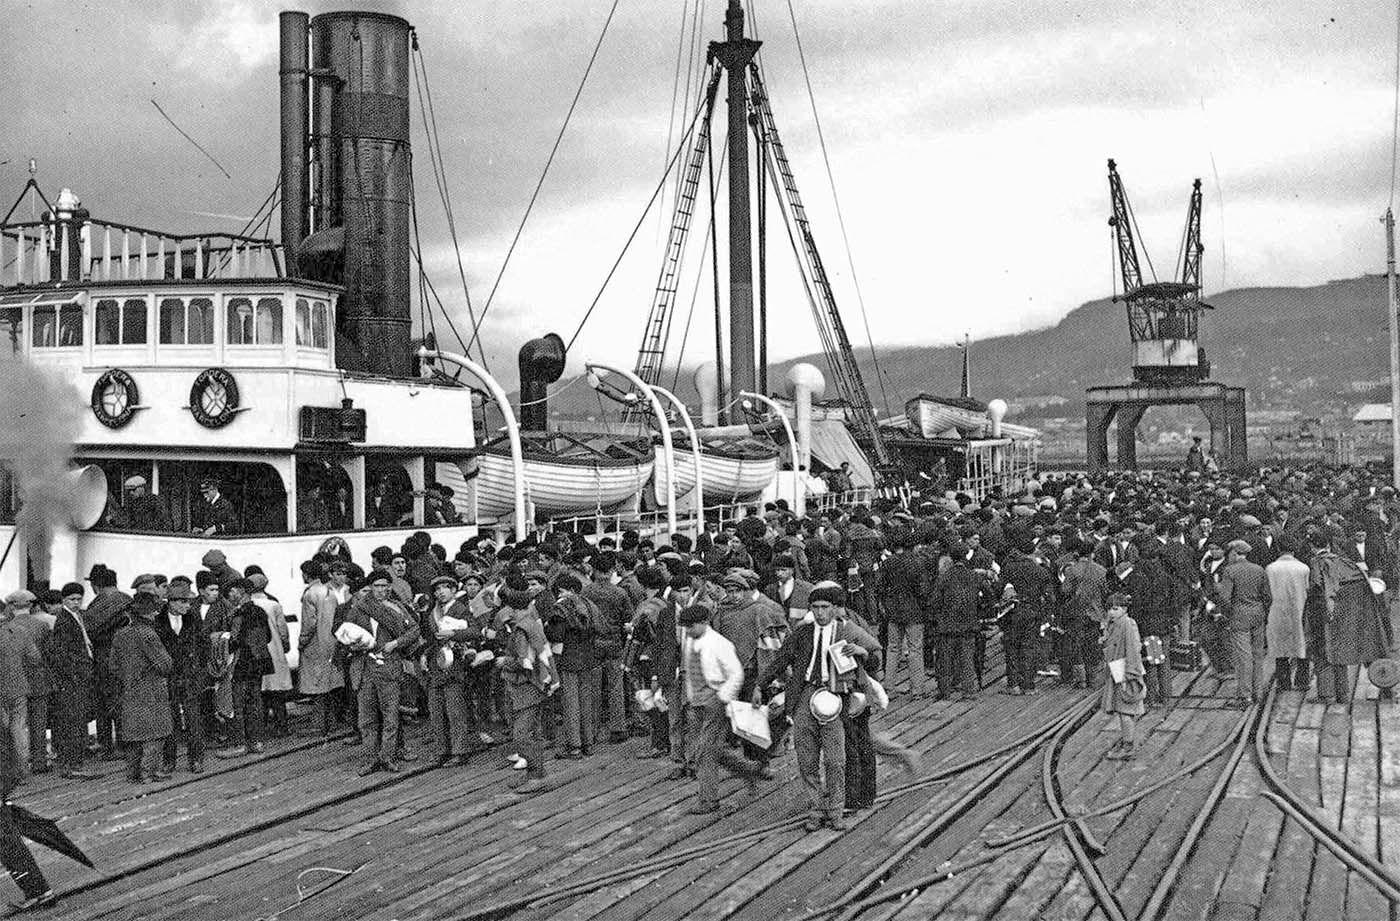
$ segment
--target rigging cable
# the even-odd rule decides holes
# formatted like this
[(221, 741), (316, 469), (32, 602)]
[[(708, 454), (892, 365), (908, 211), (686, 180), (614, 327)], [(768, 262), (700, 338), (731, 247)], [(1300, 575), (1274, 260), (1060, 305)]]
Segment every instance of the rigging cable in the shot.
[(1400, 151), (1400, 4), (1397, 4), (1396, 53), (1395, 59), (1394, 80), (1395, 87), (1392, 126), (1391, 168), (1389, 206), (1393, 209), (1395, 201), (1396, 185), (1397, 155)]
[[(687, 61), (686, 54), (686, 34), (689, 9), (689, 0), (681, 0), (681, 18), (678, 39), (670, 109), (668, 117), (668, 133), (663, 154), (670, 151), (674, 138), (677, 101), (679, 97), (682, 63)], [(663, 198), (662, 208), (658, 210), (658, 233), (660, 229), (661, 216), (665, 211), (666, 202)], [(688, 99), (686, 105), (688, 111)]]
[[(599, 303), (608, 285), (616, 273), (627, 251), (645, 222), (647, 216), (663, 190), (670, 175), (686, 146), (684, 143), (678, 145), (656, 187), (649, 198), (643, 211), (623, 245), (622, 250), (607, 273), (599, 289), (566, 345), (566, 351), (571, 348)], [(694, 118), (683, 135), (687, 139), (694, 128), (694, 120), (698, 120), (701, 113), (697, 111)]]
[(793, 5), (792, 0), (786, 0), (796, 45), (808, 94), (819, 144), (833, 197), (833, 201), (852, 277), (852, 281), (866, 334), (876, 378), (880, 388), (887, 416), (891, 413), (889, 401), (875, 348), (861, 289), (854, 265), (852, 252), (835, 184), (834, 177), (820, 121)]
[[(1124, 183), (1123, 190), (1123, 197), (1131, 228), (1136, 237), (1137, 243), (1141, 250), (1141, 257), (1146, 260), (1154, 283), (1158, 281), (1152, 261), (1132, 205), (1131, 199)], [(1141, 278), (1138, 283), (1142, 283)]]
[[(425, 122), (425, 133), (429, 142), (430, 160), (433, 164), (443, 205), (468, 312), (473, 328), (473, 343), (479, 333), (480, 325), (473, 306), (466, 278), (446, 174), (430, 86), (426, 72), (426, 63), (414, 31), (412, 35), (412, 45), (414, 61), (414, 71), (419, 95), (420, 113)], [(482, 343), (477, 346), (483, 366), (489, 371), (489, 363)], [(455, 325), (447, 311), (443, 308), (444, 319), (455, 329)], [(463, 353), (470, 358), (470, 342)], [(426, 93), (426, 111), (422, 105)]]
[[(721, 310), (721, 291), (719, 275), (717, 233), (713, 233), (716, 223), (716, 179), (713, 154), (712, 136), (707, 136), (709, 148), (707, 154), (710, 213), (707, 233), (711, 246), (711, 260), (714, 292), (715, 350), (717, 403), (726, 404), (723, 344), (723, 322)], [(727, 147), (728, 132), (726, 131), (724, 148)], [(727, 394), (732, 399), (737, 395)]]
[[(676, 365), (670, 390), (676, 392), (683, 366), (684, 357), (695, 307), (698, 300), (698, 289), (704, 278), (705, 261), (709, 258), (710, 237), (713, 231), (714, 223), (712, 218), (706, 228), (706, 235), (702, 245), (701, 262), (698, 268), (692, 292), (692, 296), (683, 333), (676, 360)], [(721, 162), (721, 177), (725, 165)]]
[(1225, 290), (1226, 282), (1226, 258), (1223, 190), (1220, 179), (1213, 152), (1210, 152), (1210, 160), (1217, 193), (1220, 230), (1221, 291)]
[[(620, 1), (614, 0), (612, 4), (575, 94), (572, 100), (537, 183), (510, 244), (483, 308), (481, 322), (485, 319), (533, 208), (537, 200), (589, 77)], [(481, 329), (478, 324), (471, 341), (476, 342)]]

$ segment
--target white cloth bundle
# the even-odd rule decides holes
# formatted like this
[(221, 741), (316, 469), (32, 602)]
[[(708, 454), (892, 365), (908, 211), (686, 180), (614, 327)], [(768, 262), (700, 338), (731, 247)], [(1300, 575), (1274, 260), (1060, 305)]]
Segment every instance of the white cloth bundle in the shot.
[(335, 631), (335, 639), (341, 644), (355, 648), (367, 649), (373, 647), (374, 637), (370, 632), (356, 623), (345, 621)]

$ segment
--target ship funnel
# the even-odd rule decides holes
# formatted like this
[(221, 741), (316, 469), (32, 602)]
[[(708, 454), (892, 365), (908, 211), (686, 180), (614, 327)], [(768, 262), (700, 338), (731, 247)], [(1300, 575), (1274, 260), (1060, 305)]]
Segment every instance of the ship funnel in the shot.
[(280, 48), (279, 67), (281, 87), (280, 103), (281, 181), (282, 196), (281, 215), (282, 239), (287, 275), (297, 276), (297, 257), (307, 228), (307, 162), (309, 119), (309, 19), (307, 13), (288, 11), (280, 14)]
[(990, 438), (1001, 438), (1002, 421), (1008, 410), (1008, 404), (1000, 398), (989, 401), (986, 412), (990, 422)]
[(547, 401), (549, 384), (558, 381), (564, 371), (566, 358), (566, 347), (561, 337), (553, 332), (529, 341), (519, 350), (518, 363), (520, 383), (520, 426), (523, 431), (545, 431), (547, 427), (548, 409)]
[(700, 399), (702, 425), (709, 426), (717, 425), (719, 421), (719, 404), (717, 366), (712, 362), (706, 362), (697, 367), (693, 376), (693, 382)]
[(786, 376), (794, 403), (796, 435), (798, 444), (798, 458), (794, 459), (794, 471), (809, 470), (811, 461), (812, 421), (812, 400), (822, 396), (825, 390), (826, 383), (821, 371), (815, 366), (806, 362), (796, 364), (789, 369)]
[[(410, 91), (412, 26), (401, 17), (369, 12), (335, 12), (311, 17), (307, 74), (310, 98), (305, 146), (283, 136), (283, 184), (292, 200), (290, 225), (284, 212), (284, 236), (299, 236), (298, 220), (309, 233), (292, 244), (297, 259), (295, 275), (344, 286), (337, 310), (336, 362), (342, 369), (399, 378), (411, 377), (410, 201), (411, 197)], [(300, 19), (282, 19), (283, 131), (302, 134), (299, 64), (303, 59)], [(300, 150), (307, 152), (301, 180), (307, 191), (304, 211), (295, 207), (298, 160)]]

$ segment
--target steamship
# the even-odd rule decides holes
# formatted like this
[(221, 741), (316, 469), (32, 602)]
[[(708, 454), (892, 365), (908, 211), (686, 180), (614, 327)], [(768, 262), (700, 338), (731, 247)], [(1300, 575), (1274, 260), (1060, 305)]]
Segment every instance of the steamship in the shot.
[[(399, 17), (350, 11), (310, 17), (294, 12), (281, 15), (281, 242), (239, 234), (166, 232), (94, 217), (69, 188), (50, 200), (32, 179), (23, 194), (42, 199), (41, 217), (0, 224), (0, 347), (71, 382), (86, 405), (76, 442), (72, 510), (45, 552), (33, 552), (14, 522), (22, 486), (0, 471), (0, 547), (10, 546), (0, 567), (0, 587), (66, 581), (102, 562), (125, 576), (159, 567), (192, 573), (212, 546), (237, 567), (256, 561), (281, 592), (301, 583), (297, 565), (334, 536), (344, 539), (358, 560), (429, 525), (435, 540), (451, 548), (483, 529), (507, 529), (513, 508), (503, 503), (498, 445), (480, 436), (471, 388), (416, 358), (410, 314), (410, 24)], [(629, 457), (584, 458), (548, 445), (527, 457), (540, 513), (611, 505), (641, 492), (652, 467), (647, 443)], [(200, 488), (211, 481), (232, 509), (232, 521), (208, 534), (208, 498)], [(575, 485), (594, 473), (622, 478), (597, 495)], [(567, 471), (562, 490), (550, 479), (559, 468)]]

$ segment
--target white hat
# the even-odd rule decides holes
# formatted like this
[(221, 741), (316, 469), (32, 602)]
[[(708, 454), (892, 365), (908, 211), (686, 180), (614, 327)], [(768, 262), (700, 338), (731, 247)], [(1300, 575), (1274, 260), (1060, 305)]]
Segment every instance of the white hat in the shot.
[(839, 717), (843, 708), (841, 698), (823, 687), (812, 694), (809, 701), (809, 708), (814, 718), (821, 724), (827, 724)]
[(134, 475), (124, 479), (124, 487), (128, 489), (147, 486), (147, 481), (142, 475)]

